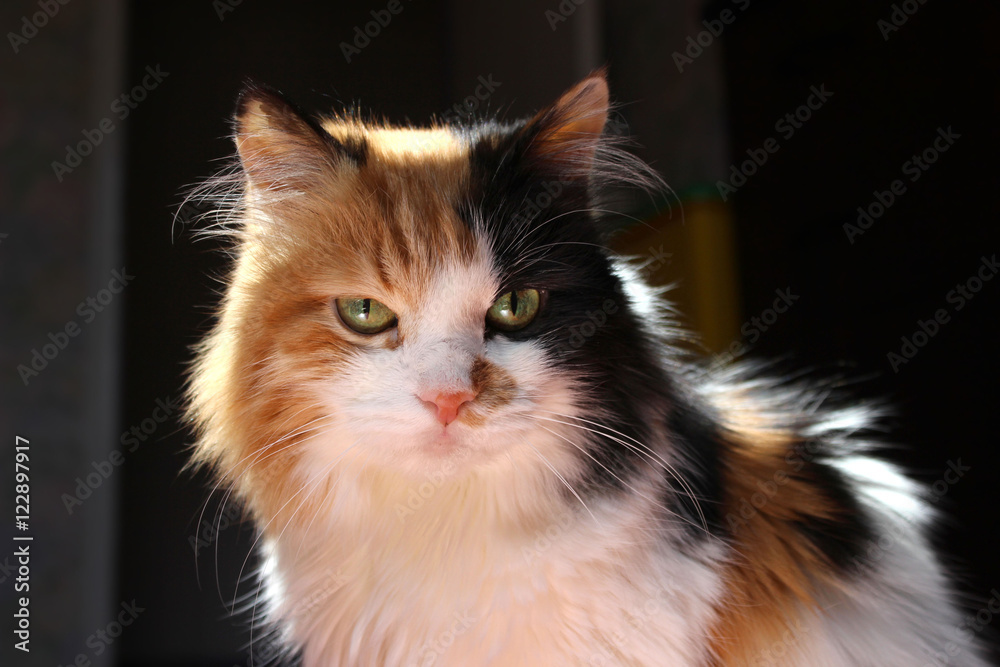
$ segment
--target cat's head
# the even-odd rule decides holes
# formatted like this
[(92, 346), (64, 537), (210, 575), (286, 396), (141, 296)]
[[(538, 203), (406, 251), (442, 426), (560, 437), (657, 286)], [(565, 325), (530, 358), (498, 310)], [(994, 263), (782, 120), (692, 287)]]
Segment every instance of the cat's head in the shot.
[(609, 181), (653, 178), (605, 135), (609, 92), (602, 72), (588, 77), (530, 120), (510, 124), (438, 125), (425, 129), (368, 124), (350, 116), (311, 120), (273, 91), (251, 86), (241, 96), (236, 117), (236, 141), (240, 163), (235, 188), (223, 195), (232, 203), (235, 262), (215, 329), (200, 348), (191, 381), (191, 414), (200, 432), (195, 455), (238, 482), (292, 488), (373, 470), (408, 476), (493, 469), (532, 478), (605, 476), (634, 463), (635, 453), (624, 438), (644, 436), (639, 425), (651, 423), (644, 394), (662, 375), (642, 332), (643, 322), (599, 234), (601, 188)]

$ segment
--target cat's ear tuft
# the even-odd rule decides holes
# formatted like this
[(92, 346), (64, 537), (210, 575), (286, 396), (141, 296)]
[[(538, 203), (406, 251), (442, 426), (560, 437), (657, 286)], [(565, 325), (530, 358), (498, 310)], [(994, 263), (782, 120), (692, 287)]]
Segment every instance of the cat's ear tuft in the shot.
[(552, 105), (539, 113), (529, 121), (523, 130), (531, 137), (527, 152), (532, 161), (547, 166), (568, 177), (585, 177), (591, 170), (608, 116), (609, 106), (609, 92), (604, 68), (594, 72), (565, 93)]
[(350, 162), (357, 166), (364, 158), (364, 146), (346, 146), (332, 137), (314, 120), (305, 114), (279, 92), (266, 86), (251, 83), (245, 86), (238, 99), (235, 117), (235, 142), (242, 166), (251, 183), (259, 189), (269, 191), (308, 190), (325, 171), (342, 167), (345, 162)]

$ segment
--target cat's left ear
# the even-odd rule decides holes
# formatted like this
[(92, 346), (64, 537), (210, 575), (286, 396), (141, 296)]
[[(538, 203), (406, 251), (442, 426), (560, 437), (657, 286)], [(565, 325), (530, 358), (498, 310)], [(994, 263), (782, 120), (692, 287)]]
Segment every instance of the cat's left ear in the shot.
[(524, 155), (532, 166), (566, 179), (586, 179), (591, 172), (608, 116), (609, 106), (609, 92), (604, 68), (592, 73), (561, 96), (554, 104), (535, 115), (521, 131), (522, 137), (528, 141)]
[(318, 184), (323, 175), (344, 167), (356, 166), (364, 160), (364, 146), (348, 146), (334, 139), (313, 119), (299, 109), (279, 92), (270, 88), (249, 83), (240, 95), (235, 116), (235, 141), (242, 166), (250, 182), (259, 190), (273, 193), (287, 191), (307, 192)]

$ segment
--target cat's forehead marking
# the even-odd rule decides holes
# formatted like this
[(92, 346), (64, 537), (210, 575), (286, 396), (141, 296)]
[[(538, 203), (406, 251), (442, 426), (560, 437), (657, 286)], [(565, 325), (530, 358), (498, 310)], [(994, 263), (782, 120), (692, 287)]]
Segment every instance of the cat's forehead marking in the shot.
[(478, 251), (473, 232), (457, 211), (467, 193), (470, 171), (468, 147), (447, 128), (428, 129), (373, 127), (342, 120), (327, 120), (323, 127), (332, 136), (341, 142), (364, 143), (367, 157), (352, 178), (350, 197), (354, 204), (354, 214), (346, 221), (355, 240), (352, 246), (364, 252), (371, 268), (382, 285), (399, 288), (401, 282), (415, 285), (427, 282), (441, 262), (458, 261), (468, 263)]
[(261, 261), (280, 265), (281, 271), (255, 272), (253, 262), (242, 262), (244, 282), (259, 287), (262, 294), (275, 295), (276, 309), (284, 313), (294, 304), (303, 303), (302, 308), (327, 309), (331, 298), (373, 298), (384, 302), (400, 316), (399, 343), (423, 330), (443, 334), (468, 329), (474, 321), (481, 327), (483, 317), (496, 295), (491, 248), (460, 212), (469, 195), (470, 163), (467, 146), (448, 130), (368, 127), (346, 121), (327, 121), (324, 128), (336, 141), (363, 148), (365, 159), (352, 164), (331, 164), (313, 177), (312, 185), (278, 213), (282, 216), (275, 228), (281, 233), (248, 238), (249, 247)]
[(322, 124), (323, 129), (334, 138), (345, 144), (352, 144), (362, 140), (366, 148), (366, 163), (370, 160), (387, 165), (422, 165), (435, 164), (442, 165), (446, 163), (467, 164), (468, 146), (453, 132), (445, 127), (429, 128), (385, 127), (369, 126), (354, 122), (331, 118)]

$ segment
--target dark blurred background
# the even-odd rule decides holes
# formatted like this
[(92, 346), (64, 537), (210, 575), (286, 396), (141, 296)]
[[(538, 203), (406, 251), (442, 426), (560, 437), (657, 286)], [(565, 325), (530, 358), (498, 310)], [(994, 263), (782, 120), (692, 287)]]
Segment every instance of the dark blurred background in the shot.
[[(999, 13), (996, 3), (930, 1), (807, 3), (790, 0), (564, 0), (469, 3), (402, 0), (386, 25), (372, 24), (388, 3), (278, 3), (259, 0), (209, 0), (162, 3), (115, 0), (13, 0), (0, 7), (5, 44), (0, 46), (0, 264), (4, 368), (0, 432), (8, 445), (3, 502), (13, 515), (14, 435), (30, 440), (32, 475), (31, 654), (12, 652), (14, 522), (5, 520), (0, 558), (0, 611), (7, 625), (3, 664), (83, 664), (235, 666), (247, 664), (248, 617), (226, 617), (235, 596), (254, 595), (252, 533), (223, 507), (205, 479), (180, 473), (189, 437), (174, 408), (191, 346), (207, 329), (224, 260), (213, 243), (194, 239), (191, 206), (174, 221), (183, 188), (213, 173), (232, 152), (228, 122), (240, 85), (249, 77), (273, 85), (317, 113), (354, 104), (397, 122), (497, 112), (511, 119), (540, 108), (595, 67), (606, 63), (617, 110), (613, 121), (670, 183), (673, 193), (636, 211), (648, 223), (618, 236), (620, 248), (647, 261), (650, 280), (680, 280), (676, 295), (707, 355), (780, 358), (779, 367), (851, 378), (858, 397), (886, 397), (895, 408), (890, 440), (906, 445), (887, 454), (937, 491), (934, 504), (949, 517), (936, 533), (974, 612), (999, 588), (996, 413), (1000, 407), (997, 331), (1000, 284), (990, 263), (1000, 249), (997, 225)], [(136, 618), (118, 634), (108, 627), (133, 600)], [(785, 313), (770, 312), (779, 290), (797, 297)], [(968, 468), (955, 483), (942, 482), (952, 465)]]

